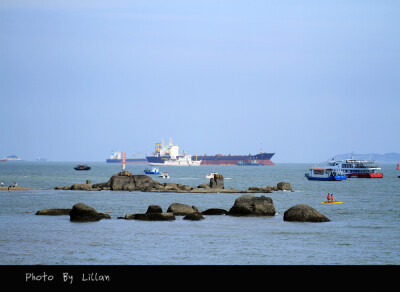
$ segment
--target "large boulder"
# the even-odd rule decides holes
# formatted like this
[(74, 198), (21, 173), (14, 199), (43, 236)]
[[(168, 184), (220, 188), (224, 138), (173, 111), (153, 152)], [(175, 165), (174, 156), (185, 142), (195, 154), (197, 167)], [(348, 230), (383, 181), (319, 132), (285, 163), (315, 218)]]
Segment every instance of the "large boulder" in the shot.
[(279, 182), (277, 185), (277, 190), (283, 190), (292, 191), (292, 187), (290, 183), (286, 182)]
[(125, 176), (117, 175), (113, 175), (110, 179), (109, 183), (111, 190), (127, 190), (131, 191), (135, 190), (135, 184), (133, 179), (132, 176)]
[(303, 204), (299, 204), (299, 205), (294, 206), (284, 212), (284, 215), (283, 220), (286, 221), (309, 222), (329, 222), (330, 220), (319, 212), (307, 205)]
[(160, 185), (160, 183), (154, 180), (149, 176), (145, 175), (134, 175), (132, 176), (134, 183), (135, 187), (137, 190), (144, 191), (148, 191), (155, 187), (156, 186)]
[(205, 219), (201, 213), (199, 212), (193, 212), (191, 213), (187, 213), (189, 214), (185, 215), (183, 219), (185, 220), (189, 220), (196, 221)]
[(182, 215), (184, 216), (190, 213), (196, 212), (198, 211), (196, 207), (195, 206), (191, 206), (179, 203), (172, 203), (168, 208), (167, 212), (170, 212), (174, 214), (175, 215)]
[(270, 197), (260, 196), (262, 197), (257, 197), (250, 195), (242, 195), (236, 199), (234, 204), (230, 210), (229, 209), (228, 215), (239, 216), (274, 216), (276, 213), (273, 203), (272, 199)]
[(210, 179), (210, 188), (219, 189), (224, 189), (224, 182), (223, 175), (219, 174), (215, 173), (217, 174), (214, 174), (213, 178)]
[(69, 214), (70, 216), (70, 221), (77, 221), (81, 222), (98, 221), (105, 217), (104, 216), (96, 211), (95, 209), (82, 203), (78, 203), (73, 206), (73, 207)]

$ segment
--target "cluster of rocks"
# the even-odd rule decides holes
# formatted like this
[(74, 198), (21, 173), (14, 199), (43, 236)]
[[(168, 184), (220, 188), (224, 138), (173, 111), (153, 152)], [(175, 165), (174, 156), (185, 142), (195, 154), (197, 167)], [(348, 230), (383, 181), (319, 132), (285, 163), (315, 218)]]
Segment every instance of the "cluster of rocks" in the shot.
[(58, 186), (54, 189), (71, 190), (100, 191), (103, 190), (132, 191), (155, 192), (195, 193), (211, 193), (215, 192), (224, 193), (270, 193), (273, 191), (285, 190), (292, 191), (291, 183), (283, 182), (278, 183), (277, 186), (257, 187), (249, 187), (248, 190), (225, 189), (223, 175), (219, 174), (215, 174), (213, 178), (207, 183), (202, 184), (196, 187), (174, 183), (161, 183), (152, 179), (149, 175), (134, 175), (128, 171), (124, 171), (113, 175), (107, 182), (92, 184), (90, 180), (87, 180), (85, 184), (75, 184), (71, 186), (63, 186), (65, 187)]
[[(176, 216), (184, 216), (183, 220), (202, 220), (206, 218), (202, 215), (220, 215), (243, 216), (275, 216), (276, 212), (272, 199), (264, 196), (258, 197), (251, 195), (242, 195), (236, 199), (233, 206), (228, 210), (213, 208), (200, 212), (195, 206), (191, 206), (179, 203), (172, 203), (164, 213), (159, 205), (150, 205), (145, 213), (127, 214), (123, 217), (118, 217), (118, 219), (131, 219), (147, 221), (167, 221), (176, 220)], [(102, 219), (111, 219), (109, 215), (105, 213), (100, 213), (91, 207), (81, 203), (77, 203), (70, 209), (47, 209), (38, 211), (35, 215), (69, 215), (71, 221), (85, 222), (88, 221), (98, 221)], [(312, 207), (302, 204), (293, 207), (285, 211), (283, 219), (286, 221), (309, 222), (326, 222), (331, 221)]]

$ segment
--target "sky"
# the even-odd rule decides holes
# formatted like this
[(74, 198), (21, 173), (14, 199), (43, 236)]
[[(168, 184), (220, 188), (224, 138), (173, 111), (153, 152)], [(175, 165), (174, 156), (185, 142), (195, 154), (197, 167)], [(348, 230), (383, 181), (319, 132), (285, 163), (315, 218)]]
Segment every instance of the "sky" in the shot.
[(112, 151), (125, 151), (128, 156), (142, 157), (154, 151), (155, 143), (171, 139), (182, 150), (192, 155), (241, 154), (273, 152), (275, 163), (311, 163), (325, 161), (337, 154), (348, 153), (377, 153), (400, 152), (400, 32), (400, 1), (314, 1), (262, 0), (124, 1), (120, 0), (106, 1), (30, 1), (1, 0), (0, 5), (0, 157), (15, 154), (26, 160), (35, 160), (39, 155), (51, 161), (105, 161)]

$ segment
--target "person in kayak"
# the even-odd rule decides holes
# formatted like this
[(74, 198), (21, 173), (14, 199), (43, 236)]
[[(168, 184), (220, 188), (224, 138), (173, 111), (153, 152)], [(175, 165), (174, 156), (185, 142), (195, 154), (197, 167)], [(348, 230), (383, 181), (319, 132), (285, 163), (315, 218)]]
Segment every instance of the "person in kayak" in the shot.
[(328, 192), (327, 197), (327, 202), (330, 202), (330, 194)]

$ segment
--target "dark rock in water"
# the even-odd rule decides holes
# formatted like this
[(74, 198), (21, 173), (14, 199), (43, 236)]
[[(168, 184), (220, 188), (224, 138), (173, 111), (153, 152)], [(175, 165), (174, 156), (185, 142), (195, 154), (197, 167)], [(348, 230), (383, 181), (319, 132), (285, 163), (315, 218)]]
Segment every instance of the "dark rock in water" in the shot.
[(170, 205), (167, 211), (172, 213), (175, 215), (185, 215), (198, 211), (196, 207), (183, 204), (179, 203), (174, 203)]
[[(161, 186), (159, 182), (155, 181), (150, 177), (146, 175), (132, 175), (128, 170), (112, 176), (107, 184), (108, 184), (111, 190), (125, 190), (132, 191), (136, 190), (143, 191), (149, 191), (157, 186)], [(106, 184), (101, 184), (104, 185)]]
[(107, 182), (94, 184), (93, 183), (92, 188), (97, 189), (105, 189), (110, 188), (110, 183), (109, 181)]
[(311, 207), (307, 205), (303, 204), (299, 204), (299, 205), (294, 206), (284, 212), (284, 215), (283, 220), (286, 221), (309, 222), (329, 222), (330, 220), (326, 217)]
[(193, 213), (189, 213), (182, 219), (187, 220), (189, 220), (196, 221), (204, 219), (204, 218), (200, 212), (191, 212)]
[(131, 191), (135, 190), (135, 185), (132, 176), (123, 176), (116, 175), (112, 176), (109, 183), (110, 183), (110, 186), (111, 190), (126, 190)]
[(151, 213), (139, 214), (135, 214), (133, 219), (145, 221), (169, 221), (174, 220), (176, 219), (173, 213), (168, 212), (166, 213)]
[(69, 214), (70, 216), (70, 221), (88, 222), (93, 221), (98, 221), (100, 220), (104, 217), (93, 208), (82, 203), (78, 203), (73, 206), (73, 207)]
[(239, 216), (274, 216), (276, 212), (271, 198), (263, 196), (257, 197), (250, 195), (243, 195), (236, 199), (233, 207), (229, 210), (228, 215)]
[(84, 191), (92, 190), (92, 188), (91, 184), (75, 184), (70, 187), (70, 190), (86, 190)]
[(151, 213), (162, 213), (162, 208), (158, 205), (150, 205), (148, 208), (146, 213), (148, 214)]
[(279, 182), (277, 185), (277, 190), (283, 190), (292, 191), (292, 187), (290, 183), (286, 182)]
[(40, 210), (34, 215), (50, 215), (54, 216), (61, 215), (69, 215), (69, 214), (72, 209), (43, 209), (45, 210)]
[(219, 174), (214, 174), (214, 177), (210, 179), (210, 188), (217, 189), (224, 189), (224, 182), (223, 175)]
[(228, 213), (228, 211), (223, 209), (215, 208), (211, 208), (206, 210), (200, 213), (204, 214), (202, 215), (224, 215)]

